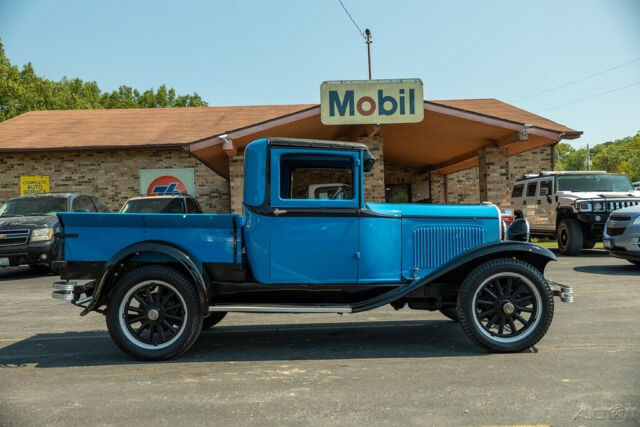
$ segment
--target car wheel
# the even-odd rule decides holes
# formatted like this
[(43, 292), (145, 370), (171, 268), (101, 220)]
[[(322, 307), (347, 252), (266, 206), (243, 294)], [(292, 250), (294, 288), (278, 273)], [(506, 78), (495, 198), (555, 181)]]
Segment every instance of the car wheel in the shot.
[(214, 326), (224, 319), (227, 314), (227, 312), (213, 312), (208, 316), (203, 319), (202, 328), (202, 330), (208, 329)]
[(444, 307), (446, 308), (441, 308), (439, 311), (445, 316), (451, 320), (458, 322), (458, 316), (456, 307)]
[(530, 264), (514, 259), (496, 259), (485, 263), (474, 269), (466, 278), (460, 290), (458, 298), (458, 311), (459, 321), (466, 335), (479, 346), (493, 352), (517, 352), (522, 351), (534, 345), (544, 336), (552, 321), (554, 308), (552, 292), (542, 274)]
[(583, 242), (582, 249), (593, 249), (596, 243), (596, 241), (591, 239), (584, 239)]
[(572, 218), (562, 219), (559, 225), (557, 233), (557, 242), (559, 251), (565, 255), (577, 255), (581, 252), (583, 245), (583, 232), (578, 221)]
[(112, 338), (121, 350), (137, 359), (144, 360), (164, 360), (178, 355), (189, 349), (200, 333), (202, 322), (201, 308), (197, 290), (194, 284), (179, 272), (169, 267), (157, 265), (148, 265), (136, 269), (124, 276), (110, 293), (106, 315), (107, 327)]

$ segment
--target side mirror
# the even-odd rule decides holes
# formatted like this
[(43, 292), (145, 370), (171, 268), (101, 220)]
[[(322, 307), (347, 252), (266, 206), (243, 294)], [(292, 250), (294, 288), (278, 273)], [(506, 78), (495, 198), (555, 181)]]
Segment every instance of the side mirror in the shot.
[(367, 150), (364, 151), (363, 168), (364, 172), (367, 172), (371, 171), (374, 165), (376, 160), (371, 153)]
[(513, 221), (507, 230), (507, 240), (528, 242), (530, 237), (530, 227), (528, 222), (525, 218), (521, 218)]

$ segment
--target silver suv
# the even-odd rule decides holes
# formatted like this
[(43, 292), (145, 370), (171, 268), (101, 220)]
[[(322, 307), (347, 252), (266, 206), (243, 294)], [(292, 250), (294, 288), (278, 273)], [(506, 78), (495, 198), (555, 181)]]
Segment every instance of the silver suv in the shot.
[(538, 174), (528, 174), (514, 183), (511, 198), (511, 205), (515, 212), (516, 218), (524, 217), (529, 221), (532, 235), (547, 236), (557, 239), (559, 252), (568, 255), (577, 255), (584, 249), (591, 249), (596, 242), (602, 240), (603, 229), (609, 215), (612, 211), (630, 206), (640, 205), (640, 192), (634, 189), (628, 177), (623, 174), (610, 174), (603, 171), (591, 171), (561, 172), (551, 171)]
[(640, 205), (632, 207), (619, 210), (611, 214), (605, 228), (603, 237), (604, 247), (610, 255), (625, 259), (634, 264), (640, 267)]

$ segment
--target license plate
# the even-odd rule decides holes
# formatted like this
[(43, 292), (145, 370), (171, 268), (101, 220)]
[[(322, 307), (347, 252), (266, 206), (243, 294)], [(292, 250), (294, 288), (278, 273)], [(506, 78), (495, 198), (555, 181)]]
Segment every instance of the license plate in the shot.
[(613, 243), (611, 239), (605, 239), (604, 238), (603, 243), (604, 248), (611, 249), (613, 248)]
[(1, 257), (3, 258), (0, 258), (0, 266), (9, 266), (9, 258), (5, 257)]

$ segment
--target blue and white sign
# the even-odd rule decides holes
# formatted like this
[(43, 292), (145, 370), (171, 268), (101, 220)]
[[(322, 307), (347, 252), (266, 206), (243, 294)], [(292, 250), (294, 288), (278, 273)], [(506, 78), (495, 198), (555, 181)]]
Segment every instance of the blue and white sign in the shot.
[(330, 125), (357, 124), (409, 123), (422, 121), (424, 117), (423, 94), (423, 87), (421, 79), (399, 79), (395, 80), (330, 81), (323, 82), (321, 86), (321, 120), (323, 124)]

